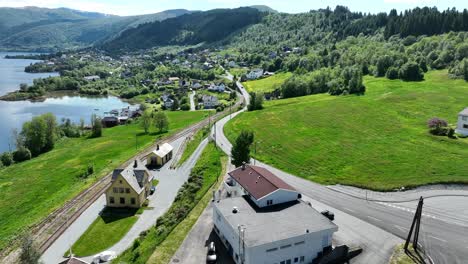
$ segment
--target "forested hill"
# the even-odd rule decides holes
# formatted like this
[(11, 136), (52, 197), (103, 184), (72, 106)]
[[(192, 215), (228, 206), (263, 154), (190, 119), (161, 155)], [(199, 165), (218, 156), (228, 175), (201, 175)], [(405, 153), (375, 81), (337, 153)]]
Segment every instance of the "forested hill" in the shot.
[(224, 39), (234, 33), (251, 25), (259, 23), (268, 12), (261, 12), (258, 8), (243, 7), (235, 9), (218, 9), (202, 12), (196, 12), (165, 20), (142, 24), (135, 28), (130, 29), (124, 32), (117, 38), (105, 44), (104, 49), (115, 52), (116, 51), (145, 49), (157, 46), (176, 45), (192, 45), (202, 43), (213, 43)]
[(91, 45), (101, 41), (111, 39), (116, 36), (122, 31), (139, 25), (139, 24), (162, 20), (190, 13), (190, 11), (181, 9), (177, 10), (169, 10), (154, 14), (138, 16), (122, 17), (91, 12), (86, 12), (63, 8), (52, 9), (33, 7), (27, 7), (23, 8), (0, 8), (0, 49), (17, 50), (39, 50), (48, 51), (61, 50), (69, 48), (79, 48)]

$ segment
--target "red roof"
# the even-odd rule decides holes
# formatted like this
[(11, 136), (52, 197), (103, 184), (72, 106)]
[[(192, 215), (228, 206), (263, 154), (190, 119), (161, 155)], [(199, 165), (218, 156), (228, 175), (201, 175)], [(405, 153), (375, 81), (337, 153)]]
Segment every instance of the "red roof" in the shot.
[(245, 165), (245, 169), (242, 166), (228, 173), (233, 179), (237, 182), (251, 195), (258, 200), (267, 195), (279, 189), (283, 189), (292, 191), (296, 191), (295, 189), (286, 183), (267, 169), (257, 166)]

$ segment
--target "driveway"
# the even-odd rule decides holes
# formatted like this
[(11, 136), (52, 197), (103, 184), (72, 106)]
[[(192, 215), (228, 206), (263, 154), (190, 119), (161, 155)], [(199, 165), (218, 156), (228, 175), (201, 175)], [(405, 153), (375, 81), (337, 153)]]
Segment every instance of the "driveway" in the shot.
[[(119, 242), (108, 249), (119, 254), (132, 245), (133, 241), (138, 237), (141, 232), (150, 228), (156, 223), (156, 219), (163, 214), (171, 205), (179, 189), (188, 178), (191, 170), (195, 164), (204, 148), (205, 148), (209, 140), (205, 139), (198, 147), (189, 159), (176, 170), (170, 169), (170, 162), (166, 164), (158, 171), (150, 171), (159, 182), (154, 195), (149, 196), (149, 207), (153, 208), (146, 210), (139, 216), (137, 221), (130, 230)], [(48, 249), (41, 258), (44, 263), (49, 264), (55, 264), (63, 260), (62, 256), (74, 242), (76, 242), (89, 226), (96, 218), (101, 210), (105, 207), (105, 195), (102, 195), (99, 199), (84, 212)], [(170, 143), (174, 148), (174, 156), (176, 156), (185, 137), (182, 137)], [(92, 261), (92, 256), (82, 258), (87, 261)]]
[(196, 93), (195, 91), (191, 91), (193, 92), (189, 95), (190, 103), (190, 111), (196, 111), (195, 103), (194, 101), (194, 97)]

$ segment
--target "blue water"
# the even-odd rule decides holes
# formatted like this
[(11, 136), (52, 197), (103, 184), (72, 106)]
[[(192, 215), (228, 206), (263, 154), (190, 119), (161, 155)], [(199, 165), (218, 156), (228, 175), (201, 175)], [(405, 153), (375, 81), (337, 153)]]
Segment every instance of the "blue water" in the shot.
[[(18, 101), (14, 102), (0, 101), (0, 153), (15, 148), (12, 137), (12, 130), (16, 129), (20, 130), (23, 123), (30, 120), (35, 116), (46, 113), (52, 113), (56, 115), (59, 122), (63, 118), (68, 118), (77, 123), (83, 118), (88, 125), (90, 118), (93, 113), (101, 116), (112, 109), (120, 109), (130, 105), (115, 97), (90, 97), (68, 96), (60, 96), (62, 97), (49, 98), (42, 102)], [(0, 95), (13, 91), (18, 89), (20, 83), (32, 83), (33, 79), (47, 77), (52, 74), (32, 74), (24, 72), (24, 67), (36, 61), (28, 60), (7, 60), (3, 58), (7, 54), (16, 54), (14, 53), (0, 53)]]

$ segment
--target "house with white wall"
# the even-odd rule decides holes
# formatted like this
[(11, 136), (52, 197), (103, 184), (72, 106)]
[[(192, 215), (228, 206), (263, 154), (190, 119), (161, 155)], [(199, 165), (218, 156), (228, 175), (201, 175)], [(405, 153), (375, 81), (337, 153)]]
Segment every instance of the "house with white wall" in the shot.
[(232, 197), (223, 199), (215, 197), (213, 204), (213, 228), (225, 246), (235, 263), (252, 264), (274, 263), (279, 264), (310, 263), (325, 251), (331, 248), (333, 234), (339, 228), (331, 221), (302, 200), (299, 192), (266, 169), (258, 166), (244, 165), (228, 173), (229, 179), (227, 184), (231, 192)]
[(466, 108), (458, 114), (458, 120), (457, 125), (456, 132), (465, 136), (468, 136), (468, 107)]

